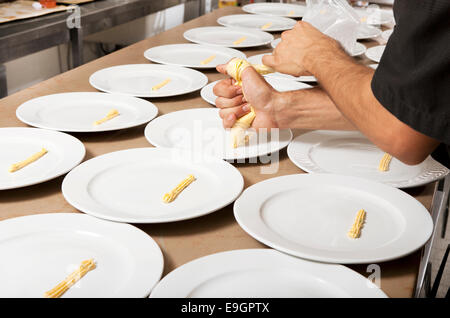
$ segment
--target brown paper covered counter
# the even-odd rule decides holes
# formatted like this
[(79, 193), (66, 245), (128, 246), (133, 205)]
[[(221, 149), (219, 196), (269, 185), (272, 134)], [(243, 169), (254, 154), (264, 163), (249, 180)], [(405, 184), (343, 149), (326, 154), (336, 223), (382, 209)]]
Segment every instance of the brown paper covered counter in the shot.
[[(195, 219), (175, 223), (148, 225), (137, 225), (156, 240), (163, 251), (165, 263), (164, 275), (187, 262), (206, 255), (227, 250), (251, 248), (264, 248), (265, 246), (246, 234), (238, 225), (233, 217), (232, 204), (214, 213)], [(26, 126), (15, 117), (15, 110), (22, 103), (33, 98), (49, 94), (78, 91), (96, 91), (88, 82), (89, 76), (96, 71), (111, 66), (125, 64), (150, 63), (143, 57), (143, 52), (150, 47), (167, 44), (188, 42), (183, 38), (183, 32), (191, 28), (217, 25), (216, 21), (219, 16), (243, 12), (238, 8), (226, 8), (218, 10), (148, 39), (74, 69), (0, 100), (0, 127)], [(60, 190), (63, 176), (54, 180), (25, 188), (4, 191), (0, 191), (0, 220), (21, 216), (41, 213), (78, 212), (65, 201)], [(420, 250), (406, 257), (381, 264), (381, 288), (389, 297), (412, 297), (419, 265)], [(150, 146), (144, 137), (144, 126), (112, 132), (84, 134), (82, 133), (72, 134), (83, 142), (87, 150), (85, 160), (110, 152), (129, 148)], [(268, 175), (259, 174), (260, 164), (235, 164), (243, 176), (247, 187), (265, 179), (288, 174), (303, 173), (288, 158), (285, 149), (280, 154), (279, 170), (276, 174)], [(161, 115), (178, 110), (201, 107), (212, 107), (201, 99), (199, 92), (172, 98), (152, 99), (159, 109)], [(428, 185), (406, 191), (430, 209), (434, 184)], [(242, 50), (249, 56), (272, 51), (267, 47)], [(204, 72), (211, 82), (225, 77), (212, 70)], [(353, 265), (349, 267), (368, 277), (367, 265)], [(369, 46), (378, 45), (374, 40), (363, 43)], [(371, 63), (362, 58), (362, 63)], [(294, 135), (302, 133), (295, 130)]]

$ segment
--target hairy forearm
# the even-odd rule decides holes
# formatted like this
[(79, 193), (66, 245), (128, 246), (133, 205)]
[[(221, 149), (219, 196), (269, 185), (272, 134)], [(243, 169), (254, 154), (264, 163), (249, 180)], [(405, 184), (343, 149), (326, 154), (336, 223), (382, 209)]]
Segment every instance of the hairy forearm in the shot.
[(355, 128), (341, 113), (336, 107), (333, 102), (326, 93), (321, 88), (317, 87), (316, 88), (306, 89), (295, 91), (279, 93), (275, 93), (273, 100), (274, 106), (274, 116), (280, 128), (288, 128), (309, 129), (314, 130), (318, 129), (337, 130), (354, 130)]
[(307, 61), (309, 69), (316, 77), (342, 114), (359, 130), (380, 148), (408, 164), (416, 164), (425, 159), (428, 154), (432, 152), (438, 143), (427, 136), (423, 135), (404, 124), (382, 106), (372, 93), (371, 82), (374, 72), (371, 68), (358, 64), (341, 49), (335, 48), (337, 50), (324, 52)]

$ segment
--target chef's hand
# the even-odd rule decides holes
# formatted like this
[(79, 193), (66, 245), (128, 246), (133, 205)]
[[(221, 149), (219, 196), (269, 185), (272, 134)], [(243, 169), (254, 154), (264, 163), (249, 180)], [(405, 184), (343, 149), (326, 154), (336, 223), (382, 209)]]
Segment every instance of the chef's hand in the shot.
[[(251, 67), (247, 67), (242, 73), (242, 87), (235, 85), (235, 80), (230, 78), (221, 81), (214, 86), (213, 91), (217, 98), (215, 102), (217, 107), (221, 109), (219, 113), (225, 128), (231, 128), (237, 119), (250, 112), (250, 104), (256, 112), (256, 117), (252, 124), (252, 128), (274, 128), (278, 127), (274, 117), (273, 102), (278, 92), (273, 89), (255, 69)], [(217, 70), (226, 75), (226, 64), (217, 66)]]
[(279, 72), (296, 76), (300, 76), (312, 73), (312, 63), (323, 61), (324, 57), (328, 57), (330, 52), (332, 54), (337, 50), (341, 50), (338, 42), (324, 34), (307, 22), (299, 21), (291, 30), (283, 32), (281, 36), (281, 41), (276, 47), (271, 55), (265, 55), (262, 60), (263, 64), (273, 68)]

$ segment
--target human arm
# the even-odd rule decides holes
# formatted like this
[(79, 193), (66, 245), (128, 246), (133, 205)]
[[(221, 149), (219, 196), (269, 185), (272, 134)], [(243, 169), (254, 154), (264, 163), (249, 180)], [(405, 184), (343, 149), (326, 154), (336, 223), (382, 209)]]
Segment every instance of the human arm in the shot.
[(323, 88), (339, 110), (352, 124), (380, 148), (407, 164), (417, 164), (421, 162), (439, 145), (439, 141), (427, 136), (412, 128), (395, 117), (379, 102), (372, 92), (371, 83), (374, 72), (373, 70), (356, 62), (346, 54), (336, 41), (323, 34), (311, 25), (305, 22), (298, 22), (294, 29), (283, 33), (282, 40), (275, 50), (272, 56), (263, 57), (263, 63), (279, 71), (297, 76), (309, 71), (316, 77)]

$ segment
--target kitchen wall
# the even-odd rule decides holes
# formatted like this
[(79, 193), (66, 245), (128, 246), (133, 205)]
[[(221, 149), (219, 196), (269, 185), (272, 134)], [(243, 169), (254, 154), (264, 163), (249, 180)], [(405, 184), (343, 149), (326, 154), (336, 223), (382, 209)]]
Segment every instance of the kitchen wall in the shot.
[[(85, 63), (104, 55), (95, 42), (100, 41), (106, 43), (115, 44), (128, 45), (166, 30), (198, 16), (198, 2), (194, 1), (183, 4), (150, 15), (93, 35), (86, 37), (84, 49), (84, 57)], [(68, 45), (61, 45), (5, 63), (6, 70), (8, 94), (11, 94), (59, 74), (68, 70), (70, 59)], [(107, 50), (114, 46), (106, 45)], [(210, 7), (211, 1), (207, 1)]]

